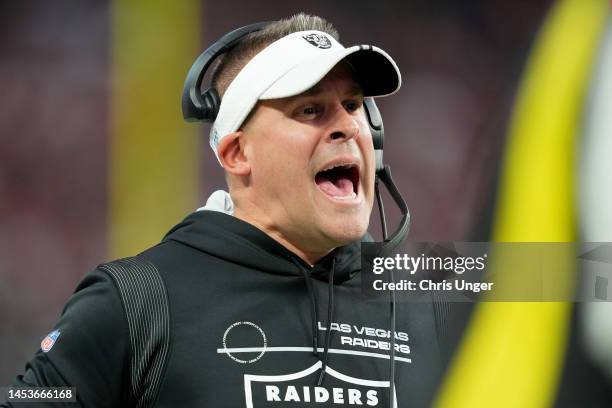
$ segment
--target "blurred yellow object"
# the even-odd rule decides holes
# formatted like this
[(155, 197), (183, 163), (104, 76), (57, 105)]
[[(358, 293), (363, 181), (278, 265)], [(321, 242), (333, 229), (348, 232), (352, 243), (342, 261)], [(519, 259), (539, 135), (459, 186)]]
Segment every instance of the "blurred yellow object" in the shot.
[(111, 85), (109, 167), (109, 255), (114, 258), (135, 254), (158, 242), (166, 231), (185, 215), (196, 208), (198, 151), (197, 127), (183, 123), (180, 100), (184, 77), (199, 49), (202, 14), (200, 0), (163, 1), (159, 0), (113, 0), (111, 12)]
[[(609, 10), (607, 2), (599, 0), (563, 0), (556, 3), (546, 20), (529, 59), (519, 91), (510, 127), (500, 184), (493, 239), (499, 242), (566, 242), (576, 240), (575, 191), (576, 140), (579, 134), (584, 101), (595, 54)], [(554, 403), (565, 352), (571, 309), (570, 303), (489, 303), (478, 304), (434, 406), (439, 408), (548, 407)], [(568, 253), (564, 268), (559, 269), (560, 284), (568, 288), (573, 281), (575, 257)]]

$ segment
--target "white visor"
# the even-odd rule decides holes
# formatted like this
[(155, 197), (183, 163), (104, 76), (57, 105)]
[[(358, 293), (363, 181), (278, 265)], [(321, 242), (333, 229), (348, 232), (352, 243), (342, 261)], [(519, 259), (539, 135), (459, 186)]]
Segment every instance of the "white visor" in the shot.
[(354, 68), (356, 77), (366, 97), (383, 96), (395, 93), (401, 86), (401, 75), (395, 62), (386, 52), (374, 46), (362, 45), (345, 48), (331, 36), (319, 31), (302, 31), (290, 34), (270, 44), (249, 61), (232, 81), (224, 94), (218, 114), (210, 133), (210, 144), (218, 159), (217, 145), (223, 137), (238, 130), (256, 104), (258, 100), (285, 98), (301, 94), (316, 85), (340, 60), (346, 60)]

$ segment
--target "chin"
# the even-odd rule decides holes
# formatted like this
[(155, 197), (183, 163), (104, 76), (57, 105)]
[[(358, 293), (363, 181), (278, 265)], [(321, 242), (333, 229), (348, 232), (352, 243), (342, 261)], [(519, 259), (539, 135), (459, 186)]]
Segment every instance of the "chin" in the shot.
[(360, 240), (366, 233), (369, 223), (369, 218), (364, 219), (360, 216), (357, 220), (356, 217), (338, 217), (334, 220), (329, 222), (324, 230), (325, 234), (338, 246), (342, 246), (352, 242)]

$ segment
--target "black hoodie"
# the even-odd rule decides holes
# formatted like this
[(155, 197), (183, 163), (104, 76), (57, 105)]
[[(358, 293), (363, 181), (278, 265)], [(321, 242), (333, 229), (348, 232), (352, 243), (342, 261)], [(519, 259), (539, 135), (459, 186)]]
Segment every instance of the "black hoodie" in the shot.
[[(161, 243), (137, 256), (102, 265), (85, 277), (67, 304), (45, 352), (39, 349), (15, 385), (58, 386), (76, 386), (79, 405), (90, 407), (147, 406), (156, 407), (282, 407), (389, 406), (389, 388), (390, 308), (388, 303), (367, 301), (361, 295), (359, 243), (338, 248), (312, 267), (256, 227), (221, 212), (200, 211), (190, 215), (168, 233)], [(396, 308), (395, 359), (395, 393), (398, 407), (429, 407), (441, 373), (442, 365), (432, 303), (398, 304)]]

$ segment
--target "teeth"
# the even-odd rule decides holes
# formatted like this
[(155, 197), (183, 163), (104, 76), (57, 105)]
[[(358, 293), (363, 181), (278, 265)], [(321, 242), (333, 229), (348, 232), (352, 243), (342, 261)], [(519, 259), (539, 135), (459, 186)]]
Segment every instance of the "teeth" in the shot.
[(357, 195), (355, 192), (351, 192), (349, 195), (345, 196), (333, 196), (334, 199), (342, 200), (346, 200), (353, 199), (357, 197)]
[(333, 165), (329, 167), (322, 170), (320, 171), (322, 172), (331, 170), (335, 168), (345, 168), (349, 169), (355, 166), (352, 164), (336, 164), (338, 165)]

